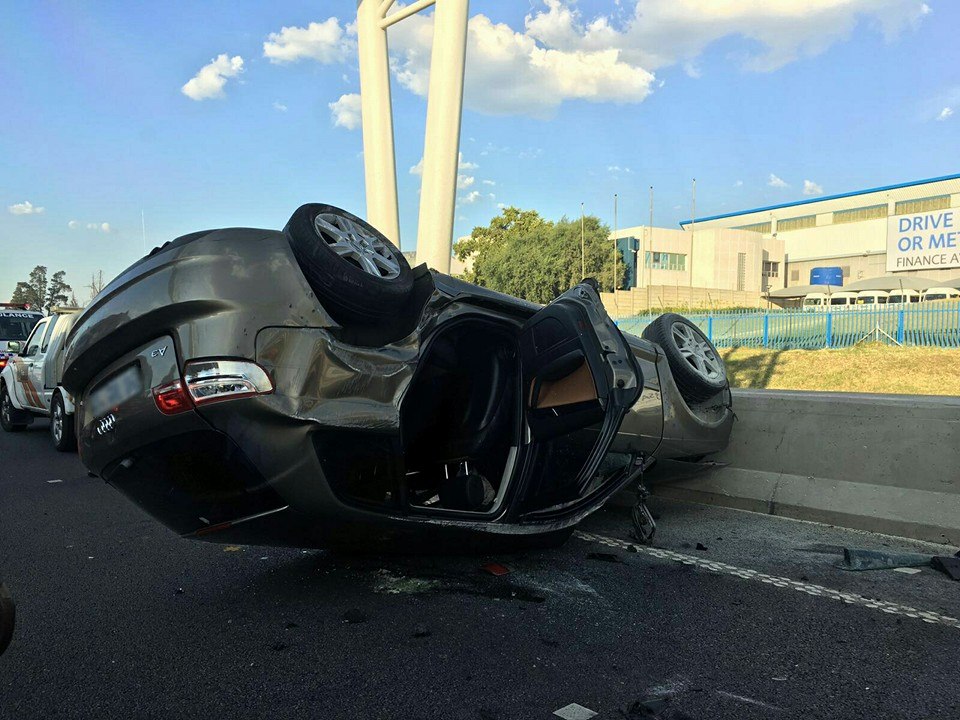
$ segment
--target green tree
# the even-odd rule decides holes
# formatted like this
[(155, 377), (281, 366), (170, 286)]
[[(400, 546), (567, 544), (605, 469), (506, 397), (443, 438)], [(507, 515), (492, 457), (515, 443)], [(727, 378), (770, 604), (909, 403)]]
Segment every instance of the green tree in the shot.
[(43, 307), (47, 296), (47, 267), (38, 265), (31, 271), (28, 281), (24, 281), (18, 282), (11, 298), (11, 302), (19, 304), (28, 303), (33, 307), (38, 309)]
[(44, 308), (49, 312), (53, 307), (66, 305), (70, 298), (69, 293), (72, 293), (72, 287), (64, 281), (65, 271), (61, 270), (54, 273), (51, 277), (48, 285)]
[[(473, 269), (465, 275), (468, 281), (535, 302), (548, 303), (581, 280), (581, 236), (580, 219), (570, 220), (565, 217), (554, 223), (544, 219), (536, 212), (509, 207), (491, 221), (488, 227), (475, 227), (470, 237), (457, 243), (453, 249), (460, 260), (473, 257)], [(587, 276), (596, 278), (603, 290), (609, 292), (614, 285), (614, 243), (609, 237), (609, 228), (593, 215), (584, 219), (584, 256)], [(617, 267), (618, 283), (622, 283), (626, 273), (622, 253), (617, 252)]]

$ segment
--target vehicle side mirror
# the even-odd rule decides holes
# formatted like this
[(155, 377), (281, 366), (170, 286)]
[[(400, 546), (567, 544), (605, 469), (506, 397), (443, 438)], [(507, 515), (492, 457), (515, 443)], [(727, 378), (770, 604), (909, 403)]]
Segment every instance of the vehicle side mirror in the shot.
[(21, 349), (21, 343), (18, 341), (8, 341), (7, 346), (7, 351), (18, 353)]

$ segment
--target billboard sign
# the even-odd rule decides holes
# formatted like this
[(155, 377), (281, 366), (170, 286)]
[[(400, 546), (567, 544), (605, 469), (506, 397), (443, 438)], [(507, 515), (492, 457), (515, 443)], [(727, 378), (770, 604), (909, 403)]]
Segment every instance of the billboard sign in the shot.
[(843, 286), (843, 273), (841, 267), (816, 267), (811, 270), (810, 275), (810, 285), (824, 285)]
[(960, 268), (960, 207), (888, 217), (886, 268), (888, 272), (911, 270)]

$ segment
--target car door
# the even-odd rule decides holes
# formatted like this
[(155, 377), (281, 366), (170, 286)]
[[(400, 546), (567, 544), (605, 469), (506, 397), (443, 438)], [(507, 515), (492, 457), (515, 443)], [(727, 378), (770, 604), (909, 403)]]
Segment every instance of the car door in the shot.
[(37, 408), (44, 411), (49, 411), (53, 388), (46, 385), (46, 368), (48, 356), (52, 356), (51, 349), (51, 341), (61, 316), (54, 315), (49, 318), (47, 326), (42, 335), (39, 351), (28, 370), (31, 385), (36, 390), (38, 402)]
[(523, 376), (524, 408), (529, 444), (523, 480), (524, 508), (531, 510), (572, 503), (584, 497), (619, 428), (625, 413), (639, 398), (643, 384), (642, 373), (625, 339), (604, 309), (594, 283), (585, 282), (566, 292), (527, 321), (520, 332), (520, 348)]
[(34, 328), (25, 345), (25, 351), (15, 359), (14, 371), (15, 375), (15, 390), (18, 402), (23, 406), (39, 410), (42, 406), (38, 388), (33, 384), (32, 371), (40, 355), (41, 346), (50, 322), (49, 318), (44, 318)]

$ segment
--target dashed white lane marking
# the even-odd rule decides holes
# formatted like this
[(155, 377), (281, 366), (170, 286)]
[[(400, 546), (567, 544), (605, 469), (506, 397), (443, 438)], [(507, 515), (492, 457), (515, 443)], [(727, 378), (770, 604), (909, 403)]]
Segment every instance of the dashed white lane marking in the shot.
[(754, 570), (659, 548), (649, 547), (578, 530), (573, 534), (580, 539), (624, 550), (630, 550), (656, 558), (699, 567), (716, 572), (783, 588), (790, 588), (813, 596), (831, 599), (876, 610), (884, 613), (918, 619), (927, 623), (944, 625), (960, 629), (960, 620), (934, 612), (921, 610), (905, 605), (870, 598), (784, 577), (771, 575)]

